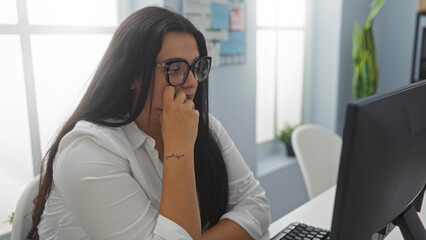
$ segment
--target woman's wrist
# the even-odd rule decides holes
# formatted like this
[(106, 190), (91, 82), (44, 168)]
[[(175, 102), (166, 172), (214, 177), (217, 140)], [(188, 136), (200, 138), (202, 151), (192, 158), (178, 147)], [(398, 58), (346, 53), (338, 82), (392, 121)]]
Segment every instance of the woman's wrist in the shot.
[(165, 147), (163, 157), (164, 155), (163, 159), (164, 161), (173, 160), (182, 160), (193, 159), (194, 155), (194, 147)]

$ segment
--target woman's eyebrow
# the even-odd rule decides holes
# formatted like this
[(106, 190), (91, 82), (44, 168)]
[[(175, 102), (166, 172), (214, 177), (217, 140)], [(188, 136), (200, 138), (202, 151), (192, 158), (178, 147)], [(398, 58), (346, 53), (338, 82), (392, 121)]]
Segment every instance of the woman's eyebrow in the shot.
[(159, 62), (165, 62), (177, 60), (183, 60), (187, 61), (183, 58), (179, 58), (175, 57), (173, 58), (169, 58)]
[(191, 61), (187, 61), (186, 59), (178, 57), (167, 58), (167, 59), (160, 61), (156, 61), (159, 63), (170, 62), (168, 61), (183, 60), (189, 62), (187, 63), (191, 63), (193, 62), (199, 58), (201, 57), (199, 56), (195, 57), (197, 58), (193, 58), (195, 59)]

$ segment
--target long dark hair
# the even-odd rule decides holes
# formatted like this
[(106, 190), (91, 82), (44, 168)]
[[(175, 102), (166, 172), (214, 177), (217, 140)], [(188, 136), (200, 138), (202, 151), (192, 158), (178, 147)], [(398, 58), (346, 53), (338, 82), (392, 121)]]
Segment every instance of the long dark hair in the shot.
[[(123, 21), (117, 29), (102, 59), (84, 96), (76, 109), (60, 131), (43, 160), (38, 194), (34, 201), (35, 206), (32, 217), (33, 221), (32, 228), (26, 237), (30, 238), (37, 235), (37, 228), (52, 186), (53, 178), (53, 162), (57, 153), (59, 144), (62, 138), (73, 129), (78, 121), (85, 120), (93, 123), (111, 127), (116, 127), (128, 124), (136, 119), (144, 107), (149, 90), (153, 88), (153, 73), (157, 56), (162, 47), (162, 41), (165, 33), (172, 31), (186, 32), (192, 34), (196, 40), (200, 56), (206, 56), (207, 52), (205, 39), (192, 23), (179, 14), (160, 7), (146, 7), (132, 14)], [(209, 228), (216, 224), (226, 210), (228, 195), (228, 181), (225, 163), (217, 142), (210, 131), (209, 124), (208, 95), (208, 79), (198, 85), (197, 93), (194, 99), (195, 107), (200, 112), (199, 119), (198, 134), (195, 145), (195, 173), (201, 220), (203, 228)], [(137, 98), (137, 102), (133, 110), (133, 92), (130, 88), (130, 84), (137, 78), (143, 79)], [(105, 119), (122, 119), (122, 122), (109, 122)]]

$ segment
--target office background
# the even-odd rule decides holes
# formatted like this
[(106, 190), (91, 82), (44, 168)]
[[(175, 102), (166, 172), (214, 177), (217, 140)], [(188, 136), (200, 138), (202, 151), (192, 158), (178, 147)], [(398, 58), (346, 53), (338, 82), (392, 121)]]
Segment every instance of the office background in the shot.
[[(320, 1), (310, 0), (309, 5), (307, 26), (312, 30), (306, 34), (305, 70), (303, 106), (303, 122), (317, 124), (342, 134), (344, 121), (346, 104), (352, 99), (352, 42), (353, 22), (364, 22), (369, 12), (370, 0), (334, 0)], [(255, 129), (256, 64), (255, 59), (255, 18), (250, 16), (256, 16), (255, 1), (248, 0), (247, 5), (247, 62), (241, 66), (223, 67), (212, 70), (212, 82), (211, 111), (218, 117), (229, 132), (250, 167), (257, 175), (271, 202), (271, 212), (273, 221), (309, 199), (296, 161), (292, 160), (282, 163), (275, 161), (265, 161), (256, 157)], [(417, 0), (400, 1), (396, 0), (387, 0), (377, 17), (374, 24), (374, 33), (376, 38), (378, 66), (380, 71), (378, 92), (383, 92), (410, 83), (411, 69), (417, 7)], [(278, 154), (271, 154), (285, 159), (285, 155), (277, 150)], [(278, 166), (271, 170), (266, 165)]]
[[(223, 66), (212, 69), (211, 75), (210, 100), (211, 111), (222, 123), (228, 131), (248, 164), (259, 180), (271, 202), (271, 212), (273, 221), (308, 200), (306, 191), (300, 171), (295, 159), (287, 158), (281, 145), (272, 143), (271, 151), (259, 157), (256, 136), (256, 0), (245, 0), (246, 14), (246, 34), (245, 61), (242, 65)], [(351, 85), (352, 77), (352, 31), (354, 21), (363, 22), (368, 13), (371, 0), (331, 0), (323, 1), (307, 0), (306, 42), (305, 47), (303, 100), (302, 117), (303, 123), (312, 123), (320, 125), (342, 134), (346, 103), (352, 99)], [(414, 32), (418, 0), (387, 0), (374, 23), (374, 33), (376, 38), (378, 66), (380, 71), (379, 93), (410, 83), (414, 38)], [(164, 1), (143, 1), (133, 0), (121, 6), (124, 15), (146, 5), (162, 3)], [(177, 9), (177, 1), (167, 0), (163, 4)], [(0, 168), (5, 169), (9, 156), (2, 156)], [(7, 112), (1, 112), (2, 118), (10, 118)], [(0, 222), (5, 225), (6, 216), (0, 216)], [(2, 137), (1, 141), (7, 141), (7, 137)], [(262, 3), (268, 1), (257, 0)], [(9, 230), (4, 230), (0, 235)], [(8, 191), (4, 187), (2, 191)]]

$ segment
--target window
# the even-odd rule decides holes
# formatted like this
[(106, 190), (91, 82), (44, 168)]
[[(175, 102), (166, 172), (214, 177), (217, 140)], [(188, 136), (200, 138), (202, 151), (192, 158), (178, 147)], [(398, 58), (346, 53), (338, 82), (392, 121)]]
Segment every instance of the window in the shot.
[(124, 11), (120, 4), (125, 1), (109, 0), (0, 0), (0, 110), (1, 114), (0, 123), (0, 143), (1, 147), (0, 168), (0, 197), (2, 204), (0, 211), (0, 235), (10, 231), (11, 225), (5, 222), (15, 209), (19, 196), (32, 178), (39, 170), (41, 159), (44, 155), (51, 141), (65, 119), (69, 116), (83, 94), (92, 75), (107, 46), (120, 19), (120, 13)]
[(27, 103), (25, 89), (20, 38), (18, 34), (0, 34), (0, 66), (0, 110), (1, 114), (0, 123), (0, 141), (1, 151), (0, 164), (0, 197), (2, 204), (0, 208), (0, 234), (10, 230), (11, 226), (5, 223), (9, 216), (14, 210), (18, 197), (31, 179), (33, 175), (33, 165), (31, 155), (30, 135), (28, 118)]
[(256, 42), (257, 60), (257, 85), (256, 114), (256, 141), (258, 144), (274, 140), (278, 131), (283, 128), (285, 123), (296, 124), (301, 122), (302, 107), (303, 72), (305, 37), (306, 0), (257, 0), (257, 28), (256, 32), (257, 38)]

